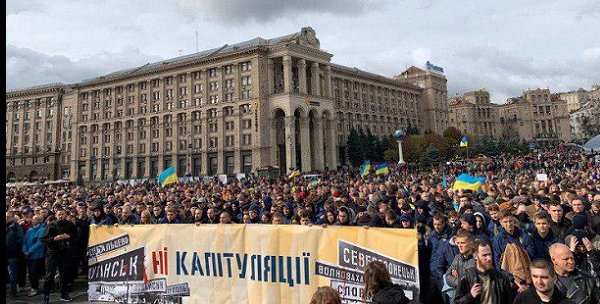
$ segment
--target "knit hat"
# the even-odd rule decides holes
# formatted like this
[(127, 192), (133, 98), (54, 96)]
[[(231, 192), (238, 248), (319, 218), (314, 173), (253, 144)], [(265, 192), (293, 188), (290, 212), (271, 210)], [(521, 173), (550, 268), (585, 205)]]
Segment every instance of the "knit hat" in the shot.
[(587, 224), (587, 220), (586, 216), (579, 214), (578, 214), (573, 217), (572, 222), (574, 229), (584, 229), (586, 224)]

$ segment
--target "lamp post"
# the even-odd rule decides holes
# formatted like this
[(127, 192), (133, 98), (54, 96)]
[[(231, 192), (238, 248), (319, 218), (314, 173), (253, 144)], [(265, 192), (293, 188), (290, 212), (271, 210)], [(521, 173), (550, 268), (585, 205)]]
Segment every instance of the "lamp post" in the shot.
[(405, 131), (401, 130), (396, 130), (394, 133), (394, 137), (395, 137), (398, 143), (399, 155), (399, 159), (398, 164), (400, 165), (405, 164), (405, 162), (403, 158), (402, 147), (402, 140), (405, 136), (406, 135)]

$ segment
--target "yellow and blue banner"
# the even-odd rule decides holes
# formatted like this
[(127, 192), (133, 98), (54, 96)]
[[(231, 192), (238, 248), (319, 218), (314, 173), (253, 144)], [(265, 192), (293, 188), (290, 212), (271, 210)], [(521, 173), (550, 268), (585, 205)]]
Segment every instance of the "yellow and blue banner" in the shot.
[(318, 178), (314, 178), (310, 181), (309, 186), (314, 187), (316, 187), (318, 184), (320, 180)]
[(213, 225), (170, 224), (166, 225), (145, 225), (91, 226), (88, 245), (89, 262), (88, 285), (88, 300), (128, 303), (154, 302), (189, 303), (308, 303), (319, 286), (330, 286), (339, 292), (343, 302), (361, 303), (364, 290), (364, 271), (369, 261), (380, 261), (385, 264), (393, 283), (399, 284), (408, 298), (413, 301), (419, 297), (419, 278), (417, 237), (415, 229), (401, 229), (330, 226), (270, 225), (217, 224)]
[(163, 187), (168, 186), (166, 185), (172, 184), (177, 182), (178, 178), (176, 174), (175, 169), (173, 166), (171, 166), (165, 170), (159, 175), (158, 179), (158, 183)]
[(370, 160), (367, 160), (362, 164), (360, 172), (360, 175), (364, 177), (365, 176), (369, 174), (370, 172), (371, 167)]
[(486, 180), (485, 177), (476, 177), (469, 175), (465, 173), (461, 173), (456, 179), (453, 185), (452, 189), (455, 190), (471, 190), (474, 192), (476, 192)]
[(376, 174), (387, 174), (389, 173), (389, 169), (388, 164), (387, 162), (380, 164), (376, 166)]
[(467, 136), (463, 136), (463, 137), (460, 143), (460, 147), (468, 147), (468, 141)]
[(292, 172), (288, 177), (288, 179), (291, 179), (300, 175), (300, 170), (296, 170)]

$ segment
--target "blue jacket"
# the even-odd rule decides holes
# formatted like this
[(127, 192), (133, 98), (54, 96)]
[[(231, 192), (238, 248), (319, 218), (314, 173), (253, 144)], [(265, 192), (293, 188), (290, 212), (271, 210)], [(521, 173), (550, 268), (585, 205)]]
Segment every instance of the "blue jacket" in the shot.
[(27, 230), (24, 237), (24, 241), (22, 247), (22, 253), (29, 252), (27, 259), (39, 259), (44, 258), (45, 254), (45, 250), (44, 246), (41, 242), (41, 237), (44, 232), (45, 228), (42, 224), (38, 224), (38, 225)]
[(452, 236), (452, 234), (449, 228), (447, 226), (446, 228), (441, 234), (436, 231), (437, 230), (432, 230), (429, 235), (429, 239), (431, 244), (431, 249), (432, 253), (435, 252), (440, 242), (445, 241), (443, 242), (448, 242)]
[(455, 257), (459, 252), (457, 247), (454, 242), (454, 236), (448, 241), (440, 241), (435, 251), (432, 252), (430, 262), (431, 278), (434, 279), (440, 280), (452, 263)]
[(514, 243), (518, 245), (525, 250), (528, 254), (530, 258), (534, 253), (534, 245), (532, 240), (530, 236), (526, 233), (522, 231), (517, 227), (511, 236), (503, 227), (497, 236), (493, 238), (492, 244), (493, 250), (496, 269), (500, 270), (500, 258), (505, 249), (507, 244)]
[(492, 239), (501, 231), (502, 227), (499, 221), (490, 220), (490, 221), (487, 228), (488, 232), (488, 234)]
[(101, 226), (99, 225), (113, 225), (113, 223), (112, 219), (108, 216), (106, 214), (102, 213), (100, 217), (96, 218), (93, 214), (90, 219), (90, 224)]

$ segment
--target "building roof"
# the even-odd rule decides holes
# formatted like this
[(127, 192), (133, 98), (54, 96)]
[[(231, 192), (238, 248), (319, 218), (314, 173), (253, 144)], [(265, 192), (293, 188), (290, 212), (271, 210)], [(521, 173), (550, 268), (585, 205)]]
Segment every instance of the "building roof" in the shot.
[(6, 97), (10, 97), (19, 95), (20, 96), (34, 94), (44, 93), (64, 88), (68, 85), (61, 83), (49, 83), (47, 84), (33, 86), (24, 88), (20, 88), (6, 91)]
[(355, 75), (373, 79), (376, 80), (386, 82), (392, 85), (397, 85), (412, 89), (421, 90), (421, 88), (413, 84), (406, 82), (401, 79), (396, 79), (387, 77), (369, 72), (361, 70), (355, 67), (348, 67), (340, 64), (330, 63), (332, 69), (336, 69), (340, 71)]

